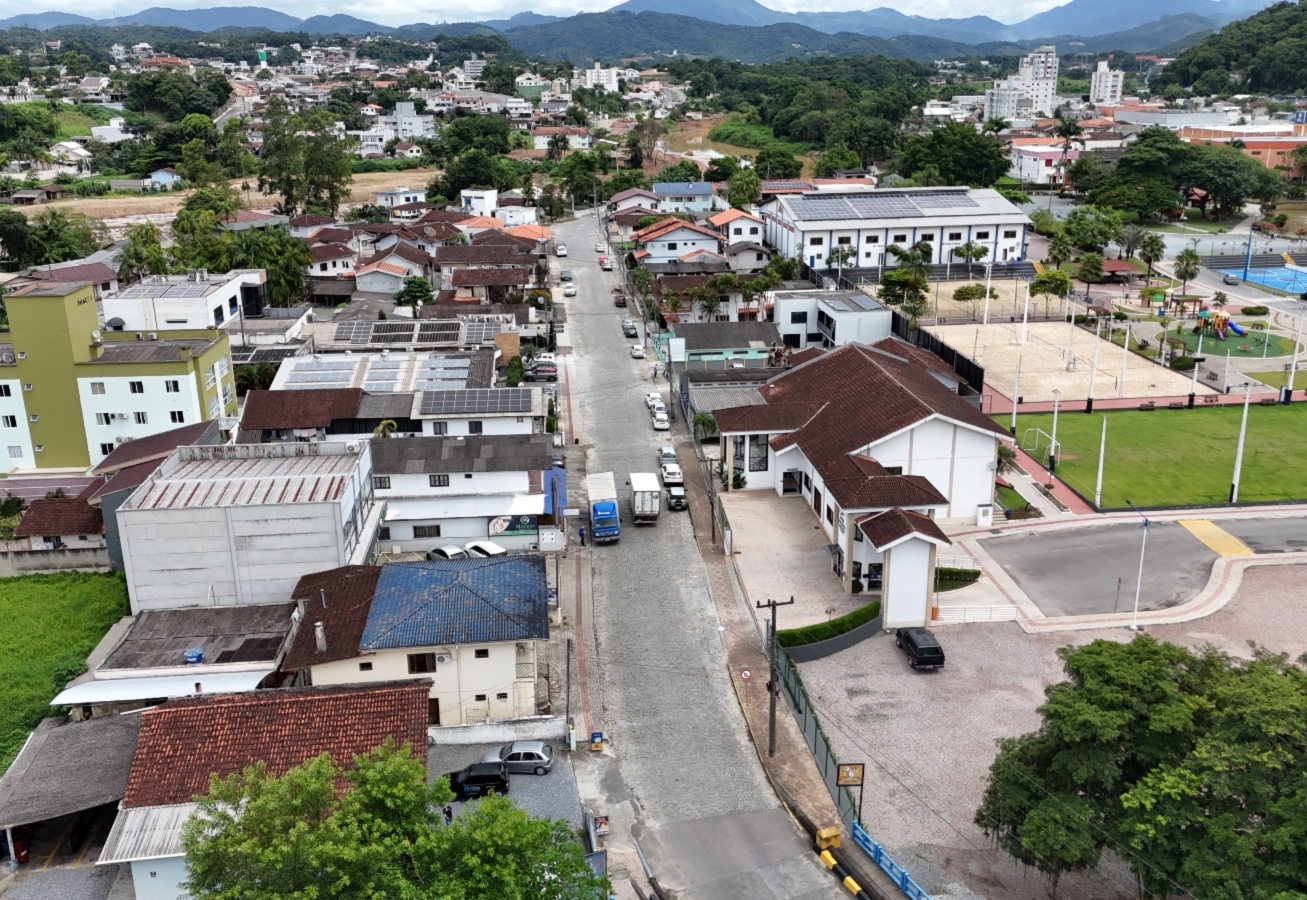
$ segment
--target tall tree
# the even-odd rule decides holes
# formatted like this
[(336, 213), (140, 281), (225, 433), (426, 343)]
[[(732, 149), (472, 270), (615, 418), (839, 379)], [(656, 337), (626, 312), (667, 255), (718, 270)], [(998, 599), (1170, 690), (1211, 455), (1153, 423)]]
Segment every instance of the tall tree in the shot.
[(754, 168), (741, 168), (729, 177), (728, 190), (729, 201), (733, 207), (740, 208), (751, 205), (757, 202), (761, 196), (761, 180)]
[(991, 187), (1008, 172), (1009, 164), (1003, 143), (992, 135), (980, 133), (970, 124), (951, 122), (909, 139), (897, 163), (898, 172), (906, 177), (914, 178), (930, 169), (937, 173), (941, 184)]
[(1187, 295), (1187, 285), (1189, 281), (1197, 277), (1200, 267), (1200, 258), (1197, 252), (1192, 248), (1186, 248), (1177, 256), (1174, 266), (1174, 273), (1176, 277), (1182, 280), (1182, 296)]
[(1150, 283), (1152, 278), (1154, 266), (1165, 257), (1166, 248), (1164, 238), (1155, 232), (1151, 232), (1140, 241), (1138, 253), (1140, 259), (1147, 264), (1146, 283)]
[(146, 222), (130, 226), (125, 233), (127, 240), (119, 256), (118, 278), (125, 285), (139, 280), (148, 274), (166, 274), (169, 270), (168, 259), (161, 243), (161, 233), (158, 227), (152, 223)]

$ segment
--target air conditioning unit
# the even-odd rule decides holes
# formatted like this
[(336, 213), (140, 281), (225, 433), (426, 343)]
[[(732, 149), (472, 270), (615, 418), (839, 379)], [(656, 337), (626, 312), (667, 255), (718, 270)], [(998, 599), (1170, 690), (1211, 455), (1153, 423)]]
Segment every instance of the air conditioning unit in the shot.
[(148, 339), (152, 341), (158, 341), (158, 332), (150, 332), (148, 335)]
[(438, 654), (436, 657), (437, 664), (441, 664), (448, 663), (450, 659), (449, 655), (445, 654)]
[(140, 332), (136, 332), (135, 335), (135, 339), (139, 341), (143, 339), (143, 334)]
[(114, 413), (113, 416), (116, 419), (127, 420), (127, 413)]
[(347, 452), (354, 453), (359, 451), (360, 447), (360, 442), (346, 442), (346, 448)]

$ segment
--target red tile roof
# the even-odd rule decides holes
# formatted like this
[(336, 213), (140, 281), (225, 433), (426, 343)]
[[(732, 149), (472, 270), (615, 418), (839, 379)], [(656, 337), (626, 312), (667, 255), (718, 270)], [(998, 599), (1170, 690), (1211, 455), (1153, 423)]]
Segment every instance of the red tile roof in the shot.
[(106, 264), (98, 262), (52, 269), (37, 269), (27, 273), (30, 277), (43, 281), (61, 282), (65, 283), (88, 282), (99, 285), (117, 280), (117, 274), (115, 270)]
[[(360, 644), (381, 570), (381, 566), (345, 566), (301, 577), (292, 594), (292, 598), (305, 601), (305, 614), (293, 638), (282, 665), (286, 671), (357, 656)], [(323, 622), (327, 648), (323, 653), (317, 650), (315, 628), (317, 622)]]
[(31, 501), (14, 533), (17, 538), (30, 537), (101, 534), (103, 530), (103, 517), (99, 507), (92, 506), (82, 499), (72, 498), (61, 498), (47, 499), (43, 498)]
[(335, 220), (330, 217), (314, 214), (304, 214), (290, 218), (288, 225), (295, 227), (307, 227), (333, 225)]
[(386, 250), (379, 252), (365, 262), (370, 263), (388, 261), (389, 257), (396, 256), (412, 264), (424, 266), (430, 264), (431, 256), (424, 251), (402, 240)]
[(923, 514), (898, 508), (894, 508), (882, 512), (862, 517), (856, 520), (856, 524), (876, 549), (881, 550), (909, 535), (918, 535), (946, 545), (952, 543), (934, 520)]
[(356, 252), (344, 244), (334, 243), (329, 243), (311, 247), (311, 258), (313, 262), (321, 262), (331, 260), (354, 257)]
[(240, 427), (242, 431), (291, 429), (326, 428), (335, 420), (356, 418), (362, 393), (361, 388), (332, 388), (328, 389), (315, 389), (251, 391), (247, 396)]
[(719, 409), (713, 413), (719, 432), (723, 434), (743, 433), (790, 432), (800, 428), (822, 409), (825, 404), (817, 403), (788, 403), (766, 404)]
[(482, 286), (521, 286), (527, 284), (531, 276), (530, 270), (523, 268), (458, 268), (452, 274), (452, 282), (455, 287)]
[(933, 353), (910, 344), (896, 337), (891, 336), (872, 345), (877, 349), (894, 355), (932, 370), (945, 374), (956, 381), (963, 381), (953, 368), (941, 358)]
[(670, 217), (662, 220), (634, 233), (633, 237), (636, 241), (643, 242), (653, 240), (683, 228), (693, 231), (718, 241), (722, 241), (722, 235), (705, 227), (674, 217)]
[(534, 255), (517, 246), (494, 244), (472, 244), (467, 246), (459, 245), (447, 245), (436, 249), (435, 260), (439, 266), (464, 265), (531, 265), (534, 261)]
[(353, 239), (354, 234), (350, 229), (342, 227), (322, 227), (309, 236), (307, 240), (312, 243), (317, 244), (334, 243), (347, 244)]
[(339, 764), (349, 766), (354, 755), (370, 751), (390, 738), (398, 745), (410, 745), (417, 754), (425, 754), (429, 680), (362, 685), (307, 688), (198, 696), (170, 701), (144, 713), (138, 744), (127, 782), (122, 808), (135, 808), (189, 802), (207, 793), (212, 775), (224, 776), (239, 773), (259, 761), (265, 764), (269, 773), (277, 776), (326, 751)]

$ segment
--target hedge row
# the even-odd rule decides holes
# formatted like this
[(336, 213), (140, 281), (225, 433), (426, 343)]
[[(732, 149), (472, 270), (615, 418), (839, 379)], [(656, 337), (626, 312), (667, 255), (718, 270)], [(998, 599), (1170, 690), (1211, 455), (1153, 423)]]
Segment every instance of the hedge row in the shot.
[(834, 638), (846, 633), (878, 617), (882, 606), (879, 600), (875, 600), (852, 612), (829, 621), (791, 629), (777, 629), (777, 642), (783, 647), (791, 647), (802, 646)]

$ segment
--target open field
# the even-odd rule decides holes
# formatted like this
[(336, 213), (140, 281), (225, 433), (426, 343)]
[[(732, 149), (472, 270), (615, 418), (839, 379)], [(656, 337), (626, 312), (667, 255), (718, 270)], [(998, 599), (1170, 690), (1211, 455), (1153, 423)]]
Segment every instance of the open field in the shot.
[(49, 702), (67, 678), (66, 674), (56, 685), (56, 676), (69, 670), (78, 672), (85, 659), (112, 624), (128, 612), (127, 590), (121, 574), (67, 573), (0, 579), (0, 773), (7, 769), (33, 727), (52, 712)]
[[(1288, 372), (1283, 370), (1277, 371), (1249, 372), (1248, 376), (1269, 386), (1277, 388), (1285, 386), (1288, 376)], [(1298, 390), (1307, 389), (1307, 363), (1301, 362), (1295, 375), (1293, 389)]]
[[(985, 367), (986, 382), (1005, 397), (1012, 394), (1018, 361), (1020, 365), (1020, 395), (1027, 401), (1053, 401), (1055, 389), (1060, 390), (1062, 403), (1086, 399), (1089, 395), (1090, 372), (1096, 343), (1098, 347), (1094, 392), (1096, 399), (1175, 396), (1189, 393), (1191, 377), (1161, 367), (1133, 353), (1126, 354), (1125, 382), (1121, 382), (1122, 348), (1096, 338), (1092, 332), (1060, 322), (1029, 323), (1029, 342), (1018, 344), (1021, 322), (989, 324), (929, 326), (925, 329)], [(1210, 391), (1200, 385), (1200, 393)]]
[[(181, 207), (190, 191), (70, 200), (19, 210), (31, 214), (55, 208), (78, 212), (94, 218), (123, 217), (137, 215), (174, 213)], [(425, 185), (438, 171), (433, 169), (415, 169), (401, 172), (387, 172), (354, 174), (350, 196), (342, 206), (351, 206), (373, 202), (372, 192), (403, 186)], [(249, 206), (255, 209), (271, 209), (276, 202), (275, 197), (258, 193), (254, 187), (258, 178), (235, 179), (230, 183), (238, 192), (246, 182), (253, 189), (247, 194)]]
[[(1190, 410), (1122, 411), (1106, 413), (1108, 421), (1103, 487), (1103, 507), (1124, 507), (1127, 499), (1140, 506), (1201, 505), (1228, 501), (1242, 409), (1241, 405)], [(1239, 495), (1240, 501), (1269, 501), (1307, 499), (1307, 459), (1300, 450), (1307, 438), (1307, 407), (1295, 405), (1250, 406)], [(1056, 474), (1092, 502), (1103, 414), (1072, 412), (1058, 416), (1057, 440), (1063, 445)], [(1019, 415), (1016, 438), (1028, 447), (1027, 430), (1037, 427), (1050, 434), (1052, 430), (1052, 414)], [(1044, 438), (1036, 457), (1042, 462), (1046, 456), (1048, 440)]]

